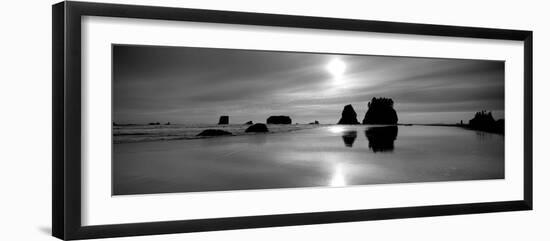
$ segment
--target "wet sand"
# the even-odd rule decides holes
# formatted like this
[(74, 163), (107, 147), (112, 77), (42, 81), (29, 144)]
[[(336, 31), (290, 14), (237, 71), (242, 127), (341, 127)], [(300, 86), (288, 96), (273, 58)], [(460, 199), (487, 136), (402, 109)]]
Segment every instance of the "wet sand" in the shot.
[(280, 188), (340, 186), (376, 184), (468, 180), (499, 179), (504, 178), (504, 136), (454, 127), (430, 126), (402, 126), (387, 128), (360, 125), (354, 126), (334, 125), (288, 132), (199, 139), (113, 144), (113, 195), (236, 190)]

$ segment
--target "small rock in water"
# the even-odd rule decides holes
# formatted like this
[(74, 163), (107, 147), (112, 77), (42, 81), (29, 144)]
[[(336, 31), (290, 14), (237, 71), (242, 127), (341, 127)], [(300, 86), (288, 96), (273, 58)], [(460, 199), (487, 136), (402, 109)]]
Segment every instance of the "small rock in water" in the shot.
[(249, 121), (244, 124), (248, 125), (252, 125), (254, 123), (251, 121)]
[(257, 123), (252, 125), (245, 130), (245, 132), (259, 132), (264, 133), (269, 131), (266, 125), (266, 124), (261, 123)]
[(196, 135), (198, 136), (217, 136), (232, 135), (232, 133), (227, 131), (216, 129), (208, 129), (203, 131), (200, 133)]

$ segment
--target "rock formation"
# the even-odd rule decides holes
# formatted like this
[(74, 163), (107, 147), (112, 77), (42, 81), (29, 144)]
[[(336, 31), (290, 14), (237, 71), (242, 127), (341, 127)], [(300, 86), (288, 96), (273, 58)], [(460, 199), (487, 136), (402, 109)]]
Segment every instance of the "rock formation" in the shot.
[(220, 116), (219, 120), (218, 125), (225, 125), (229, 124), (229, 116)]
[(288, 116), (271, 116), (267, 119), (266, 123), (269, 124), (291, 124), (292, 122), (291, 118)]
[(476, 113), (473, 119), (469, 120), (468, 127), (472, 129), (490, 132), (503, 134), (505, 126), (504, 125), (504, 119), (495, 120), (493, 117), (491, 112), (488, 112), (484, 110)]
[(476, 113), (473, 119), (469, 120), (469, 125), (472, 127), (476, 127), (491, 126), (495, 124), (495, 121), (493, 117), (491, 112), (488, 112), (484, 110), (480, 112), (478, 112)]
[(269, 131), (266, 125), (266, 124), (261, 123), (257, 123), (248, 127), (245, 131), (246, 132), (255, 132), (264, 133)]
[(230, 132), (218, 129), (207, 129), (203, 131), (200, 133), (196, 135), (198, 136), (217, 136), (232, 135), (232, 133)]
[(246, 125), (251, 125), (254, 123), (251, 121), (249, 121), (244, 124)]
[(345, 106), (342, 112), (340, 120), (339, 119), (338, 124), (345, 124), (350, 125), (359, 124), (359, 122), (357, 120), (357, 115), (351, 104), (349, 104)]
[(317, 125), (320, 124), (318, 120), (313, 121), (315, 122), (311, 122), (308, 124), (313, 124)]
[(398, 120), (397, 114), (393, 107), (394, 101), (390, 98), (373, 98), (368, 104), (368, 109), (362, 122), (362, 124), (397, 124)]

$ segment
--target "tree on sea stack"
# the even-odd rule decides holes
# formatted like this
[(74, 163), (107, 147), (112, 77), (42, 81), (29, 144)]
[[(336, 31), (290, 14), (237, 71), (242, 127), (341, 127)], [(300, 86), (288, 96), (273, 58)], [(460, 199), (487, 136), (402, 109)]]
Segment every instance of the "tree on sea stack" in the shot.
[(394, 103), (391, 98), (385, 98), (373, 98), (368, 104), (368, 109), (362, 122), (362, 124), (397, 124), (398, 118), (396, 111), (393, 107)]
[(360, 124), (357, 120), (357, 115), (354, 109), (351, 104), (349, 104), (345, 106), (342, 112), (340, 120), (339, 119), (338, 124), (351, 125)]

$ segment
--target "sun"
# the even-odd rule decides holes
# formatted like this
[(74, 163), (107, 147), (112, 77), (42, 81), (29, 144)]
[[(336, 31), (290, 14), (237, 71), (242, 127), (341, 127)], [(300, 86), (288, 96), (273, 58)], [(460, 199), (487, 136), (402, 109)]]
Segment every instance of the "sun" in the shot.
[(341, 78), (344, 74), (346, 70), (346, 66), (345, 62), (337, 58), (334, 58), (336, 59), (332, 59), (327, 65), (326, 68), (329, 73), (336, 79), (337, 79)]

